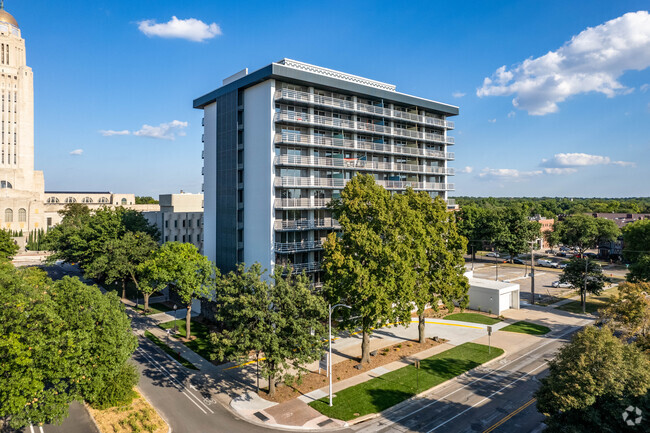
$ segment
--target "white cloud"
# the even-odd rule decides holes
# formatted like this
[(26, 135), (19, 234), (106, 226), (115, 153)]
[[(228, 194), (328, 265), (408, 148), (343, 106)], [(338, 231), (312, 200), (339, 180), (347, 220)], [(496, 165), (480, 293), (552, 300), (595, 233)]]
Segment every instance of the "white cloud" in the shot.
[(497, 119), (495, 118), (491, 119), (488, 119), (488, 122), (492, 123), (496, 123)]
[(509, 118), (514, 118), (516, 116), (516, 112), (514, 111), (510, 111), (507, 116)]
[(626, 70), (642, 70), (650, 67), (650, 15), (646, 10), (626, 14), (597, 26), (587, 28), (555, 51), (551, 51), (541, 57), (528, 59), (508, 70), (505, 66), (499, 67), (491, 77), (485, 78), (482, 87), (477, 90), (477, 97), (516, 95), (512, 104), (532, 115), (544, 115), (558, 111), (557, 104), (576, 94), (598, 92), (610, 97), (631, 91), (617, 80)]
[(138, 27), (141, 32), (150, 37), (155, 36), (166, 38), (178, 38), (196, 42), (201, 42), (207, 39), (210, 39), (222, 34), (221, 28), (215, 23), (208, 24), (196, 19), (192, 18), (180, 20), (174, 15), (169, 22), (163, 23), (158, 23), (154, 20), (143, 20), (138, 23)]
[(126, 135), (130, 135), (130, 131), (126, 130), (117, 131), (113, 130), (100, 130), (99, 133), (104, 136)]
[(626, 167), (635, 167), (636, 165), (637, 164), (633, 162), (621, 161), (612, 161), (611, 164)]
[(72, 151), (71, 150), (70, 155), (82, 155), (83, 153), (83, 149), (76, 149)]
[(646, 83), (640, 86), (640, 88), (641, 92), (645, 93), (646, 92), (650, 89), (650, 84)]
[(572, 174), (577, 172), (577, 168), (544, 168), (543, 170), (545, 174), (555, 175), (559, 175)]
[(528, 179), (543, 174), (543, 170), (526, 171), (522, 171), (515, 169), (510, 169), (502, 168), (500, 169), (484, 168), (481, 173), (479, 173), (478, 177), (483, 179), (490, 180), (503, 180), (520, 181)]
[(453, 92), (452, 95), (455, 98), (461, 98), (466, 95), (466, 93), (458, 91), (457, 92)]
[(158, 139), (173, 140), (178, 136), (184, 136), (185, 132), (182, 130), (188, 126), (188, 122), (173, 120), (172, 122), (162, 123), (159, 126), (143, 125), (141, 129), (132, 133), (136, 136), (154, 138)]
[(469, 166), (465, 166), (465, 167), (457, 171), (460, 173), (468, 173), (468, 174), (473, 172), (473, 167)]
[(610, 164), (622, 166), (634, 166), (635, 164), (631, 162), (621, 161), (612, 161), (610, 157), (598, 155), (594, 155), (583, 153), (559, 153), (554, 155), (552, 159), (546, 159), (542, 160), (541, 166), (553, 168), (574, 167), (578, 167), (600, 165), (610, 165)]

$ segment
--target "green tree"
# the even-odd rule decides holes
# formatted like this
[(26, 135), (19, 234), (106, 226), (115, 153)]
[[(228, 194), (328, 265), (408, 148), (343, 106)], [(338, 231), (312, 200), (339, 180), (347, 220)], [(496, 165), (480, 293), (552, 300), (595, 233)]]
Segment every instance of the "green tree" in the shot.
[[(581, 426), (593, 424), (595, 420), (607, 420), (610, 424), (615, 417), (619, 419), (626, 406), (619, 403), (631, 398), (642, 398), (650, 387), (650, 359), (644, 355), (633, 345), (626, 345), (613, 335), (609, 328), (588, 327), (575, 335), (569, 344), (561, 348), (556, 358), (549, 363), (550, 374), (541, 380), (541, 386), (536, 394), (538, 411), (551, 415), (546, 422), (551, 431), (585, 431)], [(599, 428), (590, 431), (621, 431), (625, 424), (617, 424), (619, 429), (605, 430)], [(618, 406), (612, 403), (619, 402)]]
[(305, 371), (304, 365), (322, 358), (323, 342), (326, 338), (324, 323), (328, 314), (323, 298), (311, 291), (308, 278), (303, 274), (294, 274), (291, 268), (276, 267), (272, 276), (272, 282), (264, 281), (261, 266), (256, 263), (247, 270), (244, 264), (240, 264), (237, 270), (228, 274), (218, 282), (216, 293), (217, 310), (216, 319), (224, 327), (221, 332), (210, 334), (216, 359), (222, 360), (231, 354), (247, 359), (251, 352), (262, 357), (260, 364), (262, 372), (269, 382), (269, 396), (274, 397), (276, 388), (276, 382), (282, 377), (288, 382)]
[[(126, 281), (130, 278), (139, 290), (137, 274), (138, 266), (150, 257), (153, 252), (157, 249), (158, 244), (150, 235), (140, 231), (136, 232), (127, 231), (122, 237), (108, 240), (103, 247), (103, 253), (94, 258), (94, 260), (86, 265), (85, 270), (85, 274), (92, 278), (96, 278), (103, 277), (106, 282), (110, 284), (116, 281), (121, 281), (122, 289), (122, 299), (126, 299)], [(145, 291), (145, 312), (148, 308), (148, 304), (149, 294)]]
[(545, 241), (549, 246), (551, 250), (552, 252), (554, 248), (554, 247), (560, 244), (560, 237), (558, 232), (554, 230), (549, 230), (542, 233)]
[(404, 290), (404, 276), (399, 273), (404, 269), (404, 258), (399, 256), (399, 249), (393, 248), (399, 236), (390, 193), (376, 183), (371, 175), (356, 175), (345, 187), (341, 193), (341, 199), (333, 200), (331, 207), (334, 216), (340, 223), (342, 230), (339, 237), (336, 233), (331, 233), (324, 244), (325, 251), (323, 265), (326, 280), (324, 291), (327, 300), (332, 304), (343, 302), (353, 309), (337, 309), (340, 327), (350, 329), (360, 329), (362, 334), (361, 363), (369, 363), (369, 341), (373, 328), (389, 322), (410, 322), (412, 290)]
[(135, 199), (135, 203), (138, 204), (157, 204), (160, 202), (159, 201), (150, 196), (136, 196)]
[[(60, 421), (66, 416), (68, 403), (78, 398), (93, 403), (104, 394), (107, 385), (115, 381), (136, 347), (136, 339), (130, 328), (130, 322), (119, 299), (114, 295), (102, 295), (98, 288), (85, 285), (75, 278), (66, 277), (53, 283), (43, 271), (35, 269), (15, 269), (9, 264), (1, 264), (0, 269), (0, 333), (0, 418), (12, 428), (19, 428), (29, 423), (47, 423)], [(125, 385), (130, 392), (134, 382)]]
[(618, 286), (618, 294), (613, 295), (610, 299), (606, 307), (599, 311), (602, 320), (609, 325), (622, 332), (625, 337), (645, 337), (650, 335), (650, 283), (623, 283)]
[(10, 235), (7, 231), (0, 229), (0, 260), (11, 260), (16, 253), (19, 249), (18, 245), (14, 242)]
[(602, 268), (598, 263), (582, 258), (572, 258), (563, 271), (560, 277), (560, 281), (564, 283), (569, 283), (573, 289), (580, 291), (583, 310), (583, 313), (586, 313), (586, 301), (587, 293), (591, 293), (597, 295), (601, 293), (606, 283), (610, 281), (602, 272)]
[(462, 206), (458, 219), (458, 229), (461, 235), (468, 239), (468, 253), (472, 254), (472, 260), (474, 260), (476, 251), (483, 249), (486, 244), (493, 246), (495, 242), (503, 237), (506, 229), (499, 217), (497, 209), (493, 207), (481, 207), (474, 205)]
[(463, 309), (469, 304), (468, 292), (470, 284), (464, 275), (465, 271), (463, 255), (466, 249), (466, 239), (459, 234), (453, 213), (448, 212), (444, 201), (438, 198), (434, 200), (425, 192), (416, 193), (410, 189), (403, 195), (396, 195), (392, 198), (397, 202), (396, 217), (399, 223), (399, 237), (394, 248), (402, 248), (397, 252), (405, 261), (404, 275), (414, 274), (412, 278), (403, 278), (413, 289), (413, 302), (417, 308), (419, 343), (425, 343), (425, 310), (428, 306), (437, 311), (441, 302), (448, 310), (453, 310), (455, 301)]
[(520, 206), (514, 205), (504, 209), (498, 214), (504, 228), (502, 232), (495, 240), (495, 245), (499, 251), (504, 251), (509, 253), (511, 262), (514, 257), (520, 254), (530, 250), (530, 243), (541, 237), (540, 231), (541, 225), (538, 221), (530, 221), (528, 218), (528, 212), (525, 206)]
[(144, 290), (148, 290), (154, 287), (160, 288), (168, 285), (171, 291), (176, 294), (187, 308), (186, 315), (186, 336), (190, 339), (192, 300), (200, 298), (211, 298), (215, 287), (215, 282), (219, 275), (219, 271), (208, 258), (200, 254), (195, 246), (189, 243), (167, 242), (153, 254), (150, 260), (144, 262), (140, 269), (144, 272), (147, 283), (143, 285)]
[(557, 231), (561, 242), (565, 245), (574, 247), (579, 251), (581, 255), (588, 249), (597, 247), (599, 243), (607, 241), (614, 241), (619, 236), (620, 232), (615, 222), (602, 218), (596, 218), (586, 215), (573, 215), (562, 221), (559, 221), (554, 224), (554, 231)]
[(626, 280), (633, 283), (642, 282), (650, 282), (650, 253), (639, 257), (635, 262), (629, 265), (629, 271), (626, 275)]
[(633, 264), (637, 263), (641, 258), (650, 254), (650, 220), (639, 220), (629, 224), (623, 228), (623, 238), (625, 247), (623, 251), (625, 258)]

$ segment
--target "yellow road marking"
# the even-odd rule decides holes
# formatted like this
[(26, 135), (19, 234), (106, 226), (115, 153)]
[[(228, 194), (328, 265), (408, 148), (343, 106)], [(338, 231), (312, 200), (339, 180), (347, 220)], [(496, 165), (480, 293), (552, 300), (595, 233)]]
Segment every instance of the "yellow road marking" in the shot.
[(506, 416), (496, 423), (487, 429), (482, 432), (484, 433), (489, 433), (502, 425), (510, 419), (528, 407), (536, 401), (536, 398), (532, 398), (532, 399), (525, 403), (520, 407)]

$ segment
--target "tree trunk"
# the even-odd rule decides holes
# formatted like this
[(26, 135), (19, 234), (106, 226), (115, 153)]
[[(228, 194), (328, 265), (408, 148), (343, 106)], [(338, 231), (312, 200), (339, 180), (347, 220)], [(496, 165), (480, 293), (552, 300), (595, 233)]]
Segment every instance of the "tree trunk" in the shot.
[(122, 282), (122, 299), (125, 300), (126, 298), (126, 293), (125, 280), (123, 277)]
[(190, 302), (187, 306), (186, 317), (186, 338), (188, 339), (190, 338), (190, 334), (191, 314), (191, 308), (192, 304)]
[(418, 330), (419, 334), (419, 343), (421, 344), (425, 343), (425, 317), (423, 311), (419, 316)]
[(369, 343), (370, 335), (366, 330), (362, 330), (362, 349), (361, 362), (362, 364), (366, 364), (370, 363), (369, 348)]
[(275, 396), (276, 386), (276, 382), (273, 374), (270, 374), (268, 378), (269, 385), (268, 388), (269, 392), (268, 396), (272, 398)]
[(144, 299), (144, 311), (147, 312), (149, 308), (149, 300), (150, 294), (146, 293), (143, 293)]

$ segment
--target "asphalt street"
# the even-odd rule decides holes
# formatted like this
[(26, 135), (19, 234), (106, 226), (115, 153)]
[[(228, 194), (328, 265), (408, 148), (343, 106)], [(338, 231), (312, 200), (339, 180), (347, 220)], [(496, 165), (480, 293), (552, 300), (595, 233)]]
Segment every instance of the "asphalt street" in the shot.
[[(490, 431), (511, 432), (535, 432), (543, 430), (543, 416), (537, 412), (533, 402), (499, 425), (495, 425), (531, 400), (535, 391), (539, 385), (539, 378), (547, 373), (547, 361), (555, 356), (556, 351), (581, 327), (572, 327), (562, 331), (556, 336), (551, 335), (542, 343), (514, 352), (487, 368), (479, 368), (450, 382), (423, 397), (408, 401), (386, 411), (378, 418), (354, 427), (358, 433), (382, 432), (387, 433), (417, 432), (421, 433), (444, 432), (486, 432)], [(525, 411), (529, 416), (519, 416)]]
[(69, 416), (63, 421), (61, 425), (55, 425), (49, 424), (42, 426), (29, 426), (21, 431), (25, 433), (99, 433), (99, 432), (85, 407), (80, 402), (74, 402), (69, 405)]

